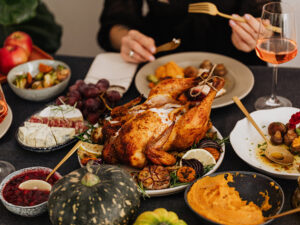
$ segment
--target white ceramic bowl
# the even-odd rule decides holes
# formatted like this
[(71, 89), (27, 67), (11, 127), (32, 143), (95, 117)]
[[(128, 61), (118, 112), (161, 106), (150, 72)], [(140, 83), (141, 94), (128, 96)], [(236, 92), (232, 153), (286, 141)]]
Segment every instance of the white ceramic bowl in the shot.
[[(20, 65), (15, 67), (8, 73), (7, 78), (8, 83), (12, 90), (20, 97), (27, 100), (36, 101), (40, 101), (47, 100), (61, 93), (67, 86), (69, 82), (71, 75), (71, 71), (68, 65), (63, 62), (55, 60), (35, 60)], [(65, 80), (58, 84), (48, 88), (38, 89), (40, 90), (27, 89), (23, 89), (16, 87), (13, 83), (17, 75), (18, 75), (29, 72), (34, 76), (38, 74), (39, 70), (38, 69), (40, 63), (44, 63), (45, 64), (53, 67), (57, 67), (58, 65), (62, 65), (69, 69), (70, 70), (70, 74)]]
[[(1, 183), (0, 186), (0, 199), (4, 206), (10, 211), (15, 214), (27, 217), (32, 217), (37, 216), (47, 211), (47, 201), (44, 202), (37, 205), (31, 206), (20, 206), (12, 204), (5, 200), (3, 195), (3, 191), (5, 186), (10, 180), (19, 175), (25, 172), (32, 171), (39, 171), (41, 170), (46, 171), (50, 173), (52, 169), (45, 167), (41, 167), (37, 166), (39, 167), (32, 167), (21, 169), (10, 174), (6, 177), (4, 179)], [(60, 178), (63, 178), (62, 177), (57, 171), (53, 174)]]

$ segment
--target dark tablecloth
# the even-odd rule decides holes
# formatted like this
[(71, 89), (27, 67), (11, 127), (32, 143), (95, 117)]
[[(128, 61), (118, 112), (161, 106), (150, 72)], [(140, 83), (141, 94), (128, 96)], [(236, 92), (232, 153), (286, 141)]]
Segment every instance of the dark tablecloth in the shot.
[[(40, 154), (27, 151), (19, 147), (15, 139), (15, 133), (18, 127), (23, 121), (34, 113), (42, 109), (48, 102), (32, 102), (24, 100), (14, 94), (6, 83), (3, 87), (8, 103), (12, 109), (13, 113), (13, 121), (9, 130), (6, 134), (0, 141), (0, 160), (5, 160), (11, 162), (17, 169), (34, 166), (43, 166), (53, 168), (68, 151), (70, 147), (62, 150), (44, 154)], [(172, 196), (159, 197), (143, 200), (138, 213), (148, 210), (153, 210), (157, 208), (162, 207), (175, 212), (190, 225), (206, 224), (199, 221), (197, 217), (188, 207), (185, 203), (183, 192)], [(300, 69), (286, 68), (279, 68), (278, 91), (279, 94), (292, 100), (293, 106), (300, 108), (300, 96), (299, 92), (300, 76)], [(255, 76), (255, 84), (253, 89), (248, 96), (243, 99), (243, 103), (250, 112), (254, 111), (254, 103), (257, 98), (261, 96), (270, 94), (271, 86), (271, 68), (254, 66), (250, 68)], [(211, 117), (213, 123), (224, 137), (229, 136), (230, 133), (237, 121), (244, 117), (239, 109), (234, 105), (212, 110)], [(15, 215), (6, 210), (2, 204), (0, 204), (0, 225), (44, 225), (51, 224), (47, 213), (35, 218), (27, 218)], [(78, 79), (84, 78), (93, 60), (92, 58), (57, 56), (56, 59), (64, 61), (71, 67), (72, 73), (70, 84), (72, 84)], [(226, 153), (222, 164), (218, 171), (256, 171), (238, 157), (230, 145), (226, 145)], [(274, 178), (283, 188), (285, 195), (284, 211), (291, 208), (291, 197), (296, 187), (296, 181)], [(64, 175), (80, 167), (79, 166), (75, 153), (58, 171)], [(272, 224), (280, 224), (293, 225), (300, 224), (300, 215), (291, 215), (280, 219), (275, 220)], [(139, 95), (133, 83), (123, 99), (122, 104)]]

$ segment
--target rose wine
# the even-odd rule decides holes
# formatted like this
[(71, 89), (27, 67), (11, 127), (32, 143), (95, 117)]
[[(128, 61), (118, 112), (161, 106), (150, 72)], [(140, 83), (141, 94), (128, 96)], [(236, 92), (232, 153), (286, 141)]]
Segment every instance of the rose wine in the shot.
[(258, 40), (256, 47), (256, 53), (258, 57), (264, 61), (268, 62), (272, 64), (279, 64), (284, 63), (293, 59), (297, 54), (297, 46), (296, 42), (286, 38), (265, 38), (267, 39), (262, 39)]

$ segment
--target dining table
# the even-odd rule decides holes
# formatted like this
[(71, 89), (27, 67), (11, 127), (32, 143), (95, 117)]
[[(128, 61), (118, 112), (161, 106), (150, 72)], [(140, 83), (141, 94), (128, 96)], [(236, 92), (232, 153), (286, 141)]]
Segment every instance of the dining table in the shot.
[[(28, 167), (39, 166), (54, 168), (59, 161), (65, 156), (72, 146), (69, 146), (56, 151), (44, 153), (38, 153), (25, 150), (18, 145), (16, 138), (16, 131), (21, 124), (33, 114), (37, 112), (47, 105), (55, 100), (55, 98), (42, 102), (27, 101), (17, 96), (6, 83), (3, 88), (7, 101), (13, 112), (13, 121), (8, 131), (0, 140), (0, 160), (4, 160), (9, 162), (15, 166), (16, 170)], [(184, 196), (184, 191), (179, 193), (160, 197), (142, 198), (140, 206), (138, 210), (137, 215), (145, 211), (153, 210), (157, 208), (164, 208), (177, 214), (179, 218), (183, 220), (189, 225), (211, 224), (202, 220), (190, 210), (185, 201)], [(271, 91), (272, 79), (272, 68), (265, 66), (248, 66), (254, 75), (255, 81), (254, 87), (251, 91), (242, 101), (249, 112), (255, 112), (254, 103), (257, 98), (262, 96), (269, 95)], [(300, 68), (288, 68), (280, 67), (278, 81), (278, 94), (292, 100), (293, 107), (300, 108)], [(224, 107), (212, 109), (211, 114), (211, 120), (213, 124), (219, 131), (223, 137), (228, 137), (238, 120), (244, 118), (243, 114), (234, 103)], [(0, 203), (0, 225), (47, 225), (51, 223), (47, 212), (37, 217), (21, 217), (10, 212)], [(84, 79), (93, 61), (93, 57), (80, 57), (60, 55), (55, 55), (54, 58), (64, 62), (70, 66), (72, 73), (69, 85), (73, 85), (77, 79)], [(226, 145), (225, 156), (223, 162), (216, 172), (227, 171), (251, 171), (260, 173), (239, 158), (229, 143)], [(281, 179), (273, 177), (283, 188), (285, 197), (283, 211), (292, 209), (291, 200), (293, 193), (297, 186), (297, 181), (293, 180)], [(65, 175), (80, 167), (76, 154), (74, 154), (57, 170), (61, 175)], [(300, 224), (300, 213), (276, 219), (270, 224), (278, 225), (280, 224), (291, 225)], [(135, 86), (133, 78), (132, 83), (120, 102), (121, 105), (140, 95)]]

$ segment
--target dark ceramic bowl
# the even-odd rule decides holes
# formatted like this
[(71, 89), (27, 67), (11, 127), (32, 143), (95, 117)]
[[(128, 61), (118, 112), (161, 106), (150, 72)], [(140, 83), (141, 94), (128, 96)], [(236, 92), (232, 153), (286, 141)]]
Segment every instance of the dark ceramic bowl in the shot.
[[(274, 215), (280, 213), (283, 207), (284, 203), (284, 193), (281, 187), (277, 182), (270, 178), (264, 175), (257, 173), (253, 172), (237, 171), (230, 171), (224, 172), (215, 173), (208, 176), (213, 177), (222, 174), (227, 174), (229, 173), (233, 175), (233, 183), (229, 182), (228, 185), (235, 188), (239, 192), (240, 196), (243, 200), (251, 201), (255, 203), (256, 205), (261, 206), (265, 198), (260, 195), (259, 192), (263, 192), (268, 191), (268, 196), (270, 197), (269, 202), (272, 207), (268, 210), (263, 212), (263, 216), (266, 217)], [(219, 225), (219, 223), (213, 221), (203, 216), (194, 210), (192, 208), (187, 200), (187, 195), (193, 185), (198, 180), (193, 183), (186, 189), (184, 197), (186, 203), (189, 207), (195, 214), (199, 216), (200, 220), (211, 223), (212, 224)], [(269, 220), (262, 224), (268, 224), (273, 220)], [(271, 182), (274, 182), (274, 185), (271, 185)], [(197, 180), (202, 179), (202, 177)]]

